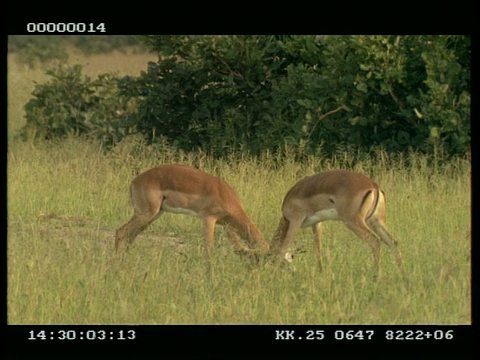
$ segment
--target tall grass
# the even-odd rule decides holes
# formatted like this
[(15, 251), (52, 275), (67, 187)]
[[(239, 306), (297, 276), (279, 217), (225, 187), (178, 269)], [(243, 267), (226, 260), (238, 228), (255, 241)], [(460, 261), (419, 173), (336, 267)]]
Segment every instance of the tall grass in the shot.
[[(189, 154), (146, 146), (136, 139), (128, 139), (106, 155), (98, 144), (72, 138), (50, 143), (21, 143), (12, 137), (24, 122), (22, 107), (29, 98), (35, 81), (44, 81), (44, 70), (20, 68), (9, 56), (8, 107), (9, 150), (7, 160), (8, 258), (8, 324), (198, 324), (224, 323), (367, 324), (467, 324), (471, 322), (471, 273), (470, 160), (460, 159), (432, 166), (430, 159), (418, 154), (394, 158), (381, 152), (360, 162), (354, 162), (348, 152), (341, 152), (333, 159), (308, 157), (296, 162), (289, 148), (282, 154), (267, 153), (256, 159), (235, 154), (224, 160), (216, 160), (205, 154)], [(381, 256), (382, 278), (376, 283), (372, 281), (373, 261), (370, 248), (340, 223), (326, 222), (324, 228), (323, 272), (317, 270), (312, 249), (312, 233), (308, 229), (297, 234), (294, 246), (303, 246), (309, 251), (294, 258), (296, 272), (276, 271), (270, 266), (256, 267), (234, 253), (221, 228), (216, 229), (212, 277), (205, 277), (204, 244), (201, 221), (183, 215), (165, 214), (140, 235), (129, 253), (122, 256), (113, 253), (114, 231), (133, 215), (127, 188), (135, 175), (153, 166), (171, 162), (193, 165), (224, 179), (237, 190), (249, 215), (269, 240), (279, 222), (282, 199), (288, 189), (304, 176), (332, 168), (353, 168), (370, 176), (381, 185), (387, 195), (387, 225), (400, 244), (409, 281), (404, 282), (398, 272), (392, 255), (384, 245)], [(117, 70), (126, 73), (146, 67), (146, 58), (139, 60), (129, 55), (125, 57), (82, 58), (77, 54), (71, 61), (83, 63), (90, 75)]]
[[(401, 162), (382, 166), (366, 162), (359, 165), (367, 173), (372, 172), (387, 194), (387, 225), (399, 242), (404, 255), (409, 283), (403, 282), (388, 248), (382, 248), (382, 277), (378, 283), (372, 282), (373, 262), (370, 248), (340, 223), (326, 222), (324, 228), (324, 270), (318, 272), (312, 250), (295, 257), (295, 272), (276, 271), (270, 266), (254, 267), (244, 259), (235, 255), (221, 228), (217, 228), (213, 278), (205, 277), (204, 247), (201, 222), (195, 218), (167, 213), (137, 238), (135, 245), (126, 256), (118, 256), (113, 253), (113, 237), (115, 230), (131, 216), (132, 210), (128, 193), (129, 183), (136, 173), (162, 163), (195, 164), (207, 172), (221, 176), (237, 190), (244, 202), (246, 210), (267, 238), (271, 238), (279, 220), (281, 201), (287, 190), (300, 178), (326, 168), (346, 168), (342, 160), (324, 162), (313, 158), (301, 163), (287, 161), (281, 164), (268, 158), (213, 160), (207, 156), (161, 151), (145, 146), (142, 154), (138, 143), (123, 144), (112, 153), (104, 154), (97, 144), (77, 139), (68, 139), (62, 143), (11, 144), (8, 161), (8, 321), (15, 324), (143, 323), (152, 324), (191, 323), (195, 324), (218, 323), (426, 324), (465, 324), (470, 322), (470, 163), (459, 159), (433, 172), (420, 155), (406, 168)], [(312, 247), (311, 232), (306, 230), (297, 235), (295, 246)]]

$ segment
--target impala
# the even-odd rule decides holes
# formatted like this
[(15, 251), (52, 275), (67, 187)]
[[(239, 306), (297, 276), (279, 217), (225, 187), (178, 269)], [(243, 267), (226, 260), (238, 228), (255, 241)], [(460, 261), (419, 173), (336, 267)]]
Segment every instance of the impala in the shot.
[[(133, 217), (116, 231), (115, 247), (117, 251), (123, 240), (128, 240), (128, 247), (138, 234), (154, 221), (164, 212), (196, 216), (203, 220), (207, 260), (210, 265), (211, 254), (214, 244), (214, 229), (216, 224), (224, 225), (228, 236), (242, 253), (249, 252), (256, 254), (260, 251), (267, 252), (269, 247), (258, 229), (245, 212), (241, 200), (235, 191), (225, 181), (194, 168), (180, 165), (162, 165), (143, 172), (132, 181), (130, 190), (134, 211)], [(237, 236), (247, 241), (249, 248), (243, 246)]]
[(278, 261), (288, 255), (287, 248), (301, 228), (312, 226), (314, 235), (315, 251), (318, 264), (321, 270), (322, 221), (329, 220), (340, 220), (359, 237), (365, 240), (369, 244), (373, 251), (375, 279), (379, 274), (380, 240), (389, 245), (395, 253), (397, 263), (402, 270), (402, 256), (396, 241), (387, 230), (385, 224), (385, 195), (378, 185), (366, 176), (356, 172), (344, 170), (331, 170), (304, 178), (294, 185), (285, 196), (282, 207), (282, 217), (271, 242), (271, 253), (275, 255)]

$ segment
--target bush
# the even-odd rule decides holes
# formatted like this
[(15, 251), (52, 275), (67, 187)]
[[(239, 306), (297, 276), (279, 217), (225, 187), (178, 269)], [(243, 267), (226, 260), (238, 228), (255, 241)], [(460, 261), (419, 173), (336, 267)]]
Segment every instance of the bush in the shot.
[(407, 152), (411, 150), (429, 154), (454, 156), (468, 153), (470, 144), (470, 38), (466, 36), (149, 36), (143, 38), (151, 49), (158, 52), (161, 60), (149, 63), (147, 71), (136, 77), (117, 79), (112, 75), (104, 74), (94, 81), (82, 76), (80, 68), (50, 70), (53, 81), (37, 87), (32, 100), (27, 104), (27, 127), (23, 133), (48, 138), (63, 136), (68, 133), (92, 135), (110, 144), (133, 132), (140, 132), (147, 142), (165, 144), (188, 151), (201, 150), (216, 156), (242, 151), (253, 155), (295, 147), (298, 155), (319, 154), (331, 156), (341, 149), (360, 154), (379, 147), (388, 152)]
[(468, 152), (470, 137), (470, 39), (463, 36), (193, 36), (154, 36), (145, 38), (151, 48), (164, 56), (158, 63), (150, 63), (147, 71), (137, 78), (124, 78), (124, 94), (140, 97), (138, 128), (150, 142), (167, 140), (176, 146), (188, 150), (200, 148), (221, 155), (233, 150), (243, 149), (254, 154), (292, 144), (305, 152), (333, 154), (337, 148), (346, 146), (365, 151), (380, 146), (388, 151), (407, 151), (411, 149), (428, 153), (442, 152), (452, 155)]
[(25, 105), (26, 117), (26, 123), (20, 134), (23, 139), (31, 138), (50, 139), (72, 135), (84, 135), (102, 140), (105, 146), (109, 146), (122, 138), (131, 131), (133, 125), (129, 123), (128, 118), (133, 109), (132, 101), (125, 97), (118, 94), (117, 87), (117, 78), (111, 74), (101, 74), (95, 81), (83, 75), (81, 65), (70, 67), (60, 66), (45, 72), (53, 78), (46, 83), (37, 85), (32, 93), (34, 97)]
[[(241, 148), (257, 154), (265, 148), (265, 124), (262, 120), (264, 115), (269, 113), (269, 98), (271, 97), (272, 73), (278, 65), (274, 59), (273, 46), (274, 40), (268, 37), (244, 36), (205, 36), (203, 37), (168, 37), (167, 41), (162, 37), (154, 37), (148, 38), (152, 45), (164, 55), (162, 61), (149, 64), (148, 71), (143, 73), (138, 78), (128, 77), (124, 79), (122, 88), (125, 95), (139, 97), (137, 127), (148, 142), (165, 141), (185, 150), (203, 149), (216, 155), (220, 155)], [(277, 128), (282, 125), (275, 121)]]
[(146, 51), (145, 46), (137, 36), (111, 35), (47, 35), (11, 35), (8, 39), (8, 50), (19, 55), (17, 58), (20, 62), (27, 65), (32, 69), (38, 62), (43, 63), (56, 60), (64, 63), (68, 58), (68, 54), (67, 50), (69, 46), (77, 48), (87, 55), (103, 53), (108, 53), (114, 51), (124, 51), (125, 48), (133, 49), (137, 51)]
[(68, 55), (61, 36), (44, 36), (41, 35), (37, 36), (9, 36), (8, 51), (20, 54), (17, 58), (19, 62), (33, 68), (38, 61), (42, 63), (54, 60), (63, 61), (68, 60)]

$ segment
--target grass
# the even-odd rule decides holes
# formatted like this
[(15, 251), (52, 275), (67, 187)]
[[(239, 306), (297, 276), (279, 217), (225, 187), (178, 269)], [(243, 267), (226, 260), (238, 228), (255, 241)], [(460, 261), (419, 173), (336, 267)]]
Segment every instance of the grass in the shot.
[[(247, 212), (267, 238), (271, 238), (280, 218), (280, 206), (286, 191), (300, 178), (328, 168), (349, 168), (349, 157), (333, 159), (310, 158), (300, 164), (286, 158), (279, 166), (273, 156), (265, 156), (261, 159), (233, 158), (215, 161), (204, 154), (187, 154), (151, 149), (132, 138), (105, 155), (98, 144), (72, 138), (60, 142), (42, 143), (23, 143), (9, 136), (7, 199), (8, 219), (8, 324), (425, 324), (450, 325), (471, 323), (471, 271), (470, 162), (461, 158), (434, 168), (427, 165), (427, 158), (413, 153), (410, 158), (390, 158), (384, 154), (382, 162), (365, 161), (355, 165), (356, 169), (372, 176), (383, 188), (387, 197), (387, 225), (400, 244), (410, 282), (404, 282), (397, 270), (392, 253), (383, 245), (381, 256), (382, 276), (378, 282), (372, 282), (373, 260), (369, 247), (340, 223), (326, 222), (324, 226), (323, 272), (316, 269), (310, 230), (298, 233), (294, 246), (304, 246), (308, 251), (294, 258), (296, 272), (276, 271), (270, 266), (253, 267), (247, 260), (235, 255), (220, 226), (216, 231), (216, 243), (213, 257), (214, 277), (206, 277), (201, 221), (184, 215), (165, 214), (136, 239), (135, 245), (127, 255), (116, 255), (113, 250), (114, 232), (133, 214), (127, 188), (136, 173), (158, 164), (174, 162), (193, 165), (223, 178), (235, 188), (243, 200)], [(9, 83), (9, 131), (15, 132), (23, 123), (21, 103), (27, 101), (32, 78), (41, 78), (40, 70), (23, 70), (9, 62)], [(104, 58), (101, 66), (116, 68)]]
[[(393, 256), (385, 246), (382, 250), (382, 276), (378, 284), (372, 281), (372, 257), (370, 249), (340, 223), (326, 222), (324, 228), (324, 271), (318, 272), (312, 250), (295, 257), (296, 273), (276, 271), (270, 266), (254, 267), (234, 253), (221, 228), (217, 228), (213, 278), (206, 278), (201, 221), (182, 215), (166, 214), (137, 238), (135, 245), (126, 256), (116, 256), (113, 251), (114, 230), (130, 218), (132, 211), (128, 194), (128, 183), (134, 176), (130, 164), (121, 165), (117, 154), (102, 154), (96, 145), (77, 139), (70, 139), (62, 143), (33, 145), (11, 144), (8, 162), (8, 318), (10, 323), (23, 324), (87, 323), (116, 324), (298, 323), (347, 324), (464, 324), (470, 323), (470, 193), (469, 163), (460, 159), (449, 169), (433, 174), (426, 169), (409, 169), (377, 170), (388, 199), (387, 222), (392, 233), (399, 239), (410, 281), (405, 284), (398, 273)], [(247, 212), (269, 239), (273, 233), (280, 216), (280, 206), (283, 195), (296, 180), (312, 172), (307, 167), (299, 172), (293, 165), (277, 169), (266, 161), (216, 162), (198, 156), (207, 172), (222, 175), (241, 195)], [(145, 169), (160, 163), (171, 162), (193, 163), (196, 159), (192, 156), (180, 160), (172, 154), (152, 156), (138, 158)], [(311, 249), (311, 231), (305, 230), (298, 235), (295, 244)]]

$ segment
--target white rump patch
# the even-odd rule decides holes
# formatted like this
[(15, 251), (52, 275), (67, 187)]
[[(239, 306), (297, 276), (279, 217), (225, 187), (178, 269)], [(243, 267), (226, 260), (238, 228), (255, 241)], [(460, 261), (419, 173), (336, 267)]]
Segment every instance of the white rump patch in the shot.
[(334, 208), (328, 208), (330, 209), (325, 209), (318, 211), (314, 214), (306, 218), (303, 222), (301, 227), (307, 227), (315, 224), (321, 221), (328, 220), (339, 220), (338, 211)]

